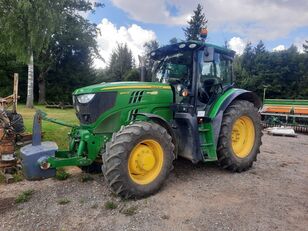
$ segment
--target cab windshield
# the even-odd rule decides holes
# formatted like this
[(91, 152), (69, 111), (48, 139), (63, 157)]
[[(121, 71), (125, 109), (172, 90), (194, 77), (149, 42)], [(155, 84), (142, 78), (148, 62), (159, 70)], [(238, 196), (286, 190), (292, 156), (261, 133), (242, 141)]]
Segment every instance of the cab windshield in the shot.
[(190, 83), (192, 78), (192, 56), (193, 52), (191, 51), (185, 51), (183, 52), (179, 52), (172, 54), (166, 56), (160, 59), (155, 61), (153, 71), (153, 81), (156, 82), (167, 83), (171, 84), (182, 83)]

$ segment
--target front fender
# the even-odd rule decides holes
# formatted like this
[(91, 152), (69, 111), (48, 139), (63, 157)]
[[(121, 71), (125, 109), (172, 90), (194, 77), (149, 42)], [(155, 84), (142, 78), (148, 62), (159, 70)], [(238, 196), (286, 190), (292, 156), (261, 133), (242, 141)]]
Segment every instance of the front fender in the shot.
[(174, 150), (177, 155), (177, 150), (178, 148), (176, 136), (174, 131), (173, 130), (171, 125), (162, 117), (155, 114), (147, 113), (136, 113), (135, 116), (142, 116), (147, 118), (155, 123), (156, 123), (165, 128), (169, 134), (172, 138), (172, 141), (175, 146), (175, 150)]

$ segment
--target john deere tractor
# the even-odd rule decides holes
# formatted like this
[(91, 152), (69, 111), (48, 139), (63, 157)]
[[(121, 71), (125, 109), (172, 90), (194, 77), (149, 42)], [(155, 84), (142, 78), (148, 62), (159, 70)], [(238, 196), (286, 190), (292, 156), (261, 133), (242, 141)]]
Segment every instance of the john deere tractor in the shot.
[[(73, 102), (80, 125), (76, 126), (67, 124), (47, 117), (44, 113), (39, 113), (40, 118), (71, 127), (69, 149), (64, 151), (59, 151), (55, 142), (41, 142), (36, 139), (33, 143), (24, 147), (21, 151), (25, 175), (30, 180), (36, 180), (54, 176), (56, 168), (66, 166), (78, 166), (86, 171), (97, 170), (97, 166), (102, 169), (104, 176), (112, 191), (124, 198), (138, 198), (150, 195), (158, 191), (167, 178), (169, 173), (172, 169), (173, 161), (180, 156), (189, 159), (194, 163), (214, 161), (224, 168), (234, 172), (241, 172), (250, 168), (257, 157), (261, 143), (261, 136), (260, 117), (258, 110), (261, 106), (261, 101), (254, 93), (233, 87), (234, 78), (232, 68), (232, 63), (235, 53), (231, 50), (203, 42), (189, 41), (166, 46), (153, 51), (150, 55), (154, 65), (152, 82), (122, 82), (104, 83), (77, 89), (73, 94)], [(39, 124), (39, 116), (34, 124), (34, 138)]]

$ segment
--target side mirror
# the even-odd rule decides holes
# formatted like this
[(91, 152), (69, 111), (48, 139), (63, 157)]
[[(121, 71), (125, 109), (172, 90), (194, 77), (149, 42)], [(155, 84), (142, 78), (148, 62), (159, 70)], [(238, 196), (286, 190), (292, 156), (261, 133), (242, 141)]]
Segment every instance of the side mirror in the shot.
[(204, 62), (213, 62), (214, 60), (214, 48), (212, 47), (205, 47), (204, 50)]

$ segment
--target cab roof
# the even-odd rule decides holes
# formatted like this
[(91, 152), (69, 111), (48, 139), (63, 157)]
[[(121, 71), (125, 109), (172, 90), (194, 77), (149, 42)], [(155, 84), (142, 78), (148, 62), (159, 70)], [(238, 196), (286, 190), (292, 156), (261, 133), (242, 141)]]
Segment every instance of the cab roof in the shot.
[(165, 46), (162, 47), (155, 50), (150, 53), (150, 57), (155, 60), (159, 60), (167, 55), (168, 55), (183, 51), (192, 51), (204, 48), (205, 47), (212, 47), (216, 50), (214, 51), (228, 56), (234, 57), (235, 53), (235, 51), (222, 47), (212, 44), (200, 41), (189, 40), (191, 41), (186, 41), (169, 45)]

